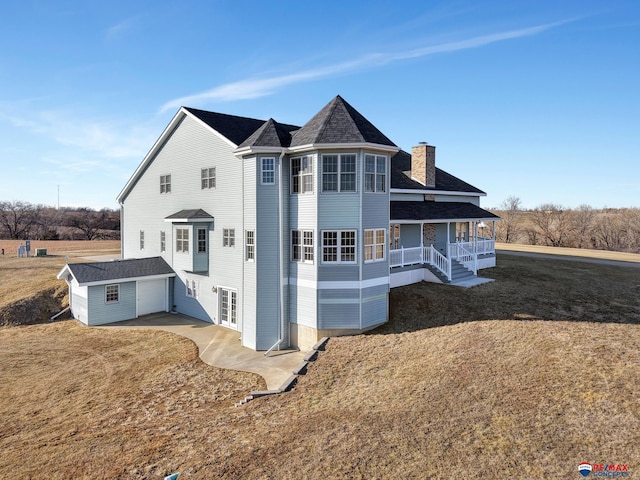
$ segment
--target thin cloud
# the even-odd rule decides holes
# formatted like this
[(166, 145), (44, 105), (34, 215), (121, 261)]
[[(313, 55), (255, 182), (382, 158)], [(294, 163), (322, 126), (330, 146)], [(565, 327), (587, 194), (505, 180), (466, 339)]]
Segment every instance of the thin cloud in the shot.
[(274, 93), (279, 89), (288, 85), (310, 81), (369, 68), (379, 67), (403, 60), (414, 59), (441, 53), (448, 53), (463, 50), (482, 47), (493, 43), (535, 35), (574, 20), (567, 20), (560, 22), (550, 23), (522, 29), (480, 36), (464, 40), (427, 46), (405, 51), (381, 54), (370, 54), (351, 61), (343, 62), (319, 68), (308, 70), (293, 74), (277, 76), (269, 78), (253, 78), (225, 84), (203, 92), (170, 100), (161, 106), (160, 113), (189, 104), (196, 105), (211, 101), (230, 101), (256, 98), (266, 96)]

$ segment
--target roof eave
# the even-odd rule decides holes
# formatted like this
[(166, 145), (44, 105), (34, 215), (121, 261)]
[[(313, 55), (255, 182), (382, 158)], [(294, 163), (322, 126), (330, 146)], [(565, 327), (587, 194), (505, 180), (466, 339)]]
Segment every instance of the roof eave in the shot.
[(87, 282), (78, 283), (79, 286), (96, 286), (113, 284), (117, 283), (130, 282), (142, 280), (155, 280), (169, 278), (177, 276), (175, 273), (166, 273), (164, 274), (159, 274), (143, 276), (129, 277), (121, 277), (112, 279), (102, 280)]
[(250, 146), (246, 147), (237, 148), (233, 153), (237, 156), (241, 156), (255, 154), (266, 153), (270, 154), (273, 153), (277, 153), (279, 154), (284, 152), (286, 153), (287, 149), (282, 147), (268, 146)]
[(452, 218), (432, 219), (413, 219), (391, 218), (389, 223), (413, 223), (417, 224), (422, 223), (434, 223), (455, 222), (466, 223), (464, 222), (487, 221), (497, 221), (501, 220), (500, 217), (492, 217), (468, 218), (460, 217), (462, 218), (450, 217)]
[(166, 223), (209, 223), (214, 221), (216, 219), (213, 217), (195, 217), (191, 218), (165, 218), (164, 221)]
[(427, 189), (403, 189), (391, 188), (389, 193), (401, 193), (424, 194), (449, 195), (454, 196), (485, 196), (488, 195), (484, 192), (476, 192), (454, 191), (437, 190)]
[(352, 142), (350, 143), (317, 143), (301, 145), (287, 148), (290, 153), (296, 153), (307, 150), (334, 149), (349, 149), (364, 148), (392, 153), (397, 153), (400, 149), (399, 147), (395, 146), (386, 145), (367, 142)]

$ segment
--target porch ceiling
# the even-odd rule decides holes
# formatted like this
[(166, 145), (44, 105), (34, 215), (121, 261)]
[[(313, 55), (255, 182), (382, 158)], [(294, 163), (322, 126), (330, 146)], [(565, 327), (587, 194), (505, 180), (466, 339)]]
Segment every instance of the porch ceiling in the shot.
[(473, 204), (465, 202), (444, 202), (422, 201), (390, 201), (390, 214), (392, 222), (409, 221), (444, 221), (499, 220), (500, 217)]

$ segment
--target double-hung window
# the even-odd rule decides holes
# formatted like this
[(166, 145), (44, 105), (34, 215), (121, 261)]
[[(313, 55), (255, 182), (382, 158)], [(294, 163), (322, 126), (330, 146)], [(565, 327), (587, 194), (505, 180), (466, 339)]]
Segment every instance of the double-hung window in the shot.
[(216, 170), (215, 166), (210, 168), (205, 168), (201, 169), (201, 189), (210, 189), (216, 187)]
[(356, 230), (345, 230), (341, 231), (322, 231), (322, 263), (356, 263)]
[(160, 178), (160, 192), (161, 194), (170, 193), (171, 191), (171, 176), (172, 175), (169, 174), (165, 175), (161, 175)]
[(198, 228), (197, 231), (197, 253), (206, 253), (207, 251), (207, 229), (205, 228)]
[(189, 228), (176, 228), (175, 233), (176, 231), (176, 252), (187, 253), (189, 252)]
[(246, 230), (246, 239), (245, 243), (246, 247), (246, 261), (255, 261), (255, 232), (252, 230)]
[(312, 263), (314, 259), (313, 231), (307, 230), (291, 230), (291, 260), (295, 262), (301, 262)]
[(119, 302), (119, 293), (120, 285), (118, 284), (105, 285), (105, 303), (115, 303)]
[(365, 262), (370, 262), (383, 261), (385, 258), (385, 229), (369, 229), (364, 231), (364, 258)]
[(266, 185), (271, 185), (275, 184), (275, 158), (261, 158), (261, 184)]
[(166, 236), (165, 231), (161, 231), (160, 234), (160, 250), (161, 252), (165, 252), (166, 250)]
[(336, 155), (322, 155), (322, 192), (356, 192), (356, 154), (344, 154)]
[(139, 246), (140, 250), (144, 250), (145, 241), (144, 232), (145, 231), (141, 230), (139, 232)]
[(365, 185), (364, 192), (386, 192), (386, 156), (369, 155), (365, 155)]
[(291, 193), (313, 193), (313, 159), (309, 156), (302, 156), (304, 157), (292, 158), (291, 161)]
[(226, 247), (231, 247), (235, 246), (235, 229), (223, 229), (223, 246)]

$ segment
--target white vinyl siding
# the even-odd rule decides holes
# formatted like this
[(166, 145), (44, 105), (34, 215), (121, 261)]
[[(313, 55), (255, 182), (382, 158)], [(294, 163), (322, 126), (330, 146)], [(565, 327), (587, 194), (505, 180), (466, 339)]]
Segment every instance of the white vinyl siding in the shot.
[(352, 230), (336, 231), (322, 231), (322, 263), (356, 263), (356, 231)]
[(343, 154), (339, 155), (335, 154), (333, 155), (322, 155), (322, 192), (356, 192), (356, 154)]

